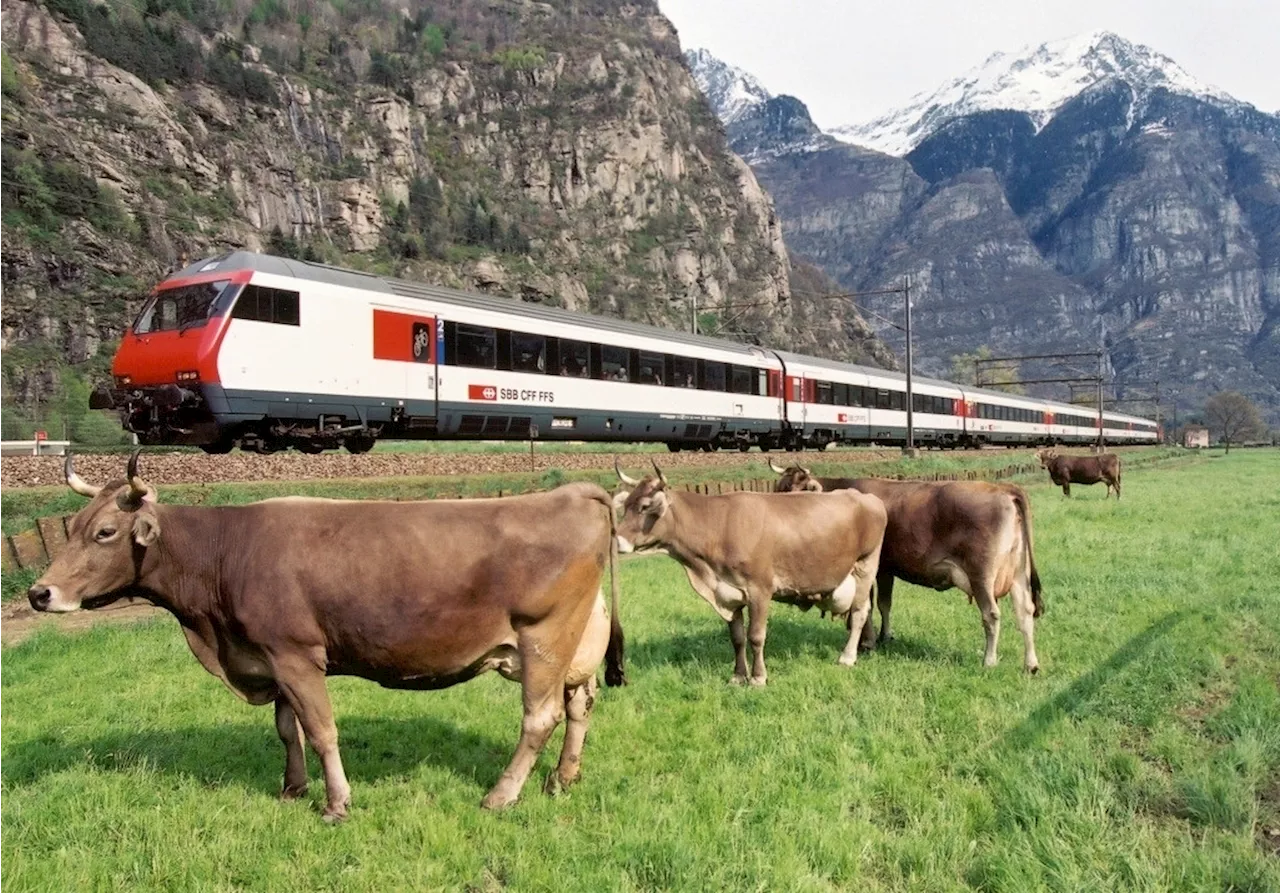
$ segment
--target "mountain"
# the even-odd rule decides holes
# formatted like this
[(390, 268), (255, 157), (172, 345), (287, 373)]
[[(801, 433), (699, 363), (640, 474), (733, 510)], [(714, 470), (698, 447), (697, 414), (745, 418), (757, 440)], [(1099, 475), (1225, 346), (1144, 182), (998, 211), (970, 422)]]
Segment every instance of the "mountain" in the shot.
[(812, 120), (806, 105), (794, 96), (771, 94), (750, 74), (717, 58), (704, 48), (685, 51), (685, 60), (695, 81), (716, 115), (724, 124), (731, 147), (743, 159), (752, 164), (774, 156), (815, 151), (837, 145), (838, 141), (821, 131)]
[[(769, 109), (776, 96), (757, 102), (725, 127), (732, 148), (746, 158), (775, 203), (791, 255), (813, 262), (850, 292), (878, 291), (911, 280), (917, 369), (948, 376), (952, 357), (986, 346), (999, 356), (1102, 350), (1120, 396), (1135, 399), (1159, 386), (1166, 403), (1172, 391), (1184, 413), (1218, 389), (1243, 390), (1280, 424), (1280, 119), (1197, 84), (1168, 59), (1107, 34), (1053, 45), (1002, 66), (1008, 77), (960, 78), (955, 83), (1001, 85), (1001, 102), (1023, 96), (1027, 107), (981, 108), (975, 97), (993, 97), (998, 91), (973, 89), (951, 118), (937, 112), (919, 139), (893, 138), (913, 147), (904, 157), (834, 140), (803, 123), (798, 99), (781, 127)], [(901, 295), (859, 298), (876, 330), (893, 345), (902, 343), (891, 324), (901, 319)], [(1029, 363), (1022, 377), (1062, 377), (1063, 371)], [(1030, 390), (1069, 397), (1068, 388), (1043, 385)], [(1151, 402), (1122, 404), (1151, 415)], [(1080, 52), (1049, 51), (1065, 45), (1085, 48)]]
[(1243, 104), (1230, 96), (1197, 81), (1174, 61), (1145, 46), (1132, 43), (1110, 32), (1101, 31), (1044, 44), (1013, 54), (996, 52), (980, 65), (931, 92), (918, 94), (905, 105), (866, 122), (837, 126), (829, 132), (841, 140), (894, 155), (904, 156), (947, 122), (976, 113), (999, 110), (1015, 110), (1028, 115), (1037, 129), (1045, 125), (1063, 106), (1091, 86), (1112, 78), (1122, 78), (1135, 92), (1134, 110), (1138, 113), (1157, 90), (1192, 96), (1229, 109)]
[(684, 58), (699, 87), (719, 119), (727, 125), (732, 124), (738, 117), (770, 99), (771, 95), (755, 77), (740, 69), (721, 61), (705, 49), (696, 48), (685, 51)]
[(102, 418), (84, 414), (87, 383), (105, 376), (118, 338), (152, 285), (184, 261), (244, 247), (683, 329), (696, 306), (703, 331), (788, 348), (869, 361), (887, 353), (851, 308), (840, 308), (837, 339), (809, 323), (829, 314), (829, 303), (790, 290), (792, 269), (773, 204), (726, 139), (683, 61), (674, 29), (652, 0), (588, 0), (571, 4), (462, 0), (406, 6), (386, 0), (240, 4), (198, 0), (147, 0), (146, 9), (81, 0), (13, 0), (3, 5), (3, 436), (25, 438), (36, 427), (82, 434)]

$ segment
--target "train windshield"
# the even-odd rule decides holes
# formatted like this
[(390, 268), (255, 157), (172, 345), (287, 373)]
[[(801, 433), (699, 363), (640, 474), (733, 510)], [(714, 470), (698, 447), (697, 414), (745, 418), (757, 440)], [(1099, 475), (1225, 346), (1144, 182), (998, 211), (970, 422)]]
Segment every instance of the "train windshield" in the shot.
[(222, 314), (231, 304), (240, 287), (227, 280), (219, 280), (164, 289), (149, 299), (134, 322), (133, 331), (137, 335), (163, 331), (182, 330), (203, 326), (209, 319)]

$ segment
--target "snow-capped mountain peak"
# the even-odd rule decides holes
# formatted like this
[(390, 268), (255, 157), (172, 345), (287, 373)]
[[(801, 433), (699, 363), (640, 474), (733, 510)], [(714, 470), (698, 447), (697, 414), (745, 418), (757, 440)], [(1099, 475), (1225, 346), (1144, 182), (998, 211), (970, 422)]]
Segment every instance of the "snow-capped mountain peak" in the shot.
[(697, 84), (722, 122), (728, 125), (755, 107), (769, 100), (772, 96), (757, 79), (745, 71), (721, 61), (707, 50), (699, 48), (686, 51), (685, 58)]
[(1223, 105), (1240, 105), (1234, 98), (1193, 78), (1173, 60), (1143, 45), (1132, 43), (1108, 31), (1098, 31), (1010, 53), (994, 53), (982, 64), (932, 92), (917, 94), (903, 107), (869, 121), (837, 127), (828, 132), (841, 140), (898, 156), (904, 155), (946, 122), (966, 114), (1005, 108), (1029, 113), (1038, 128), (1043, 126), (1063, 105), (1093, 85), (1110, 78), (1122, 79), (1133, 88), (1140, 102), (1156, 88), (1201, 97)]

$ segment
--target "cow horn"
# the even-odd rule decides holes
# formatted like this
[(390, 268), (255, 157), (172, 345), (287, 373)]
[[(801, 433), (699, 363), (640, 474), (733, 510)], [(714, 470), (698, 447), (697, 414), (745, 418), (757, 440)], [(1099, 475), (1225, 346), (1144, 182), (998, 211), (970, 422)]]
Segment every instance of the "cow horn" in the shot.
[(772, 471), (777, 474), (784, 474), (786, 470), (785, 468), (779, 467), (770, 458), (769, 462), (769, 466)]
[(625, 484), (633, 487), (638, 485), (640, 481), (630, 477), (621, 470), (618, 458), (615, 454), (615, 470), (619, 479)]
[(129, 493), (123, 497), (123, 501), (135, 506), (148, 498), (154, 498), (155, 492), (153, 487), (145, 482), (138, 474), (137, 463), (141, 450), (136, 448), (128, 460), (127, 473), (130, 489)]
[(660, 482), (664, 487), (668, 486), (668, 482), (663, 473), (656, 463), (656, 459), (651, 459), (652, 464)]
[(67, 484), (75, 493), (91, 498), (96, 497), (100, 492), (102, 487), (89, 484), (74, 471), (72, 453), (67, 453), (64, 463), (64, 473)]

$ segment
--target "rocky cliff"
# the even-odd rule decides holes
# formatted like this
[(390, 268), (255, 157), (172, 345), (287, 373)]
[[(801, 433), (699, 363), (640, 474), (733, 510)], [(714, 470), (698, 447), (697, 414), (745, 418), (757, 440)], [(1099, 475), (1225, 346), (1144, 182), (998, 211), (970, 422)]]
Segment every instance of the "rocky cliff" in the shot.
[(66, 388), (65, 362), (99, 375), (139, 298), (165, 271), (187, 259), (245, 246), (686, 329), (695, 305), (704, 331), (860, 359), (887, 353), (853, 315), (841, 314), (862, 340), (831, 339), (808, 328), (827, 308), (789, 290), (790, 266), (778, 217), (749, 167), (727, 149), (722, 129), (685, 67), (674, 31), (652, 2), (551, 4), (521, 0), (462, 0), (410, 9), (388, 3), (151, 1), (143, 10), (78, 0), (12, 1), (4, 5), (4, 285), (3, 327), (6, 421)]

